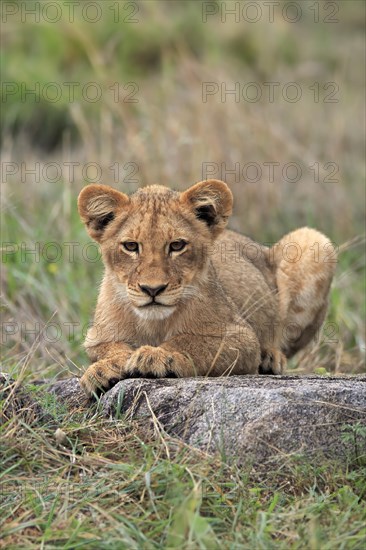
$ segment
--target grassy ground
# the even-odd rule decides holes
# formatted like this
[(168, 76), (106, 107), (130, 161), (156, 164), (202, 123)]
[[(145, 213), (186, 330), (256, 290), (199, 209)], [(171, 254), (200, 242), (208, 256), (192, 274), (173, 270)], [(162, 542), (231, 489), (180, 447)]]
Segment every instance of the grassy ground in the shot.
[(157, 434), (124, 419), (112, 422), (100, 419), (96, 410), (88, 414), (74, 413), (71, 417), (49, 398), (43, 404), (52, 416), (51, 425), (39, 427), (23, 421), (19, 413), (2, 426), (1, 438), (2, 466), (1, 493), (2, 548), (88, 548), (149, 549), (155, 548), (212, 549), (217, 548), (238, 549), (301, 548), (305, 549), (363, 548), (366, 534), (365, 480), (366, 464), (362, 449), (365, 445), (365, 431), (344, 432), (344, 437), (355, 438), (355, 450), (350, 452), (348, 464), (343, 466), (319, 458), (312, 463), (300, 456), (282, 456), (277, 463), (241, 467), (225, 465), (218, 457), (208, 456), (169, 437), (161, 431)]
[[(75, 199), (82, 186), (94, 179), (130, 191), (141, 185), (158, 182), (182, 188), (209, 175), (228, 180), (236, 199), (232, 226), (263, 242), (272, 242), (298, 225), (307, 224), (326, 232), (341, 249), (327, 322), (318, 340), (288, 365), (296, 373), (310, 373), (319, 368), (338, 373), (365, 372), (364, 150), (364, 65), (363, 2), (339, 2), (338, 24), (314, 23), (311, 2), (302, 2), (303, 16), (299, 24), (291, 24), (278, 14), (273, 24), (264, 17), (257, 24), (221, 20), (220, 13), (203, 24), (200, 2), (139, 2), (138, 23), (113, 22), (113, 11), (104, 10), (100, 23), (90, 24), (77, 17), (73, 23), (63, 19), (61, 24), (22, 22), (19, 13), (4, 25), (2, 40), (9, 54), (2, 59), (5, 81), (15, 84), (16, 93), (5, 96), (1, 132), (3, 161), (14, 174), (3, 173), (1, 230), (2, 240), (2, 368), (27, 381), (64, 377), (81, 370), (88, 364), (81, 345), (97, 294), (103, 267), (78, 218)], [(365, 475), (360, 456), (350, 456), (347, 466), (310, 464), (300, 457), (285, 457), (265, 475), (257, 469), (230, 467), (167, 438), (157, 439), (124, 419), (111, 424), (98, 416), (68, 415), (65, 411), (55, 410), (56, 422), (69, 437), (65, 445), (56, 444), (52, 429), (29, 425), (17, 415), (1, 427), (2, 546), (18, 548), (163, 548), (361, 548), (363, 542)], [(64, 90), (59, 101), (51, 102), (43, 91), (38, 100), (21, 94), (22, 84), (31, 88), (38, 82), (42, 89), (53, 81)], [(98, 82), (103, 92), (102, 101), (87, 102), (79, 90), (88, 82)], [(286, 102), (282, 93), (289, 82), (295, 82), (303, 95), (297, 103)], [(261, 88), (262, 98), (254, 103), (241, 95), (250, 81)], [(290, 161), (302, 170), (297, 182), (286, 181), (283, 171)], [(78, 82), (75, 100), (68, 99), (63, 82)], [(279, 82), (273, 102), (268, 100), (266, 82)], [(218, 85), (218, 92), (202, 101), (206, 83)], [(323, 88), (328, 82), (337, 85), (336, 104), (324, 101), (335, 88)], [(233, 89), (238, 82), (241, 96), (221, 96), (222, 88)], [(276, 162), (274, 182), (268, 176), (268, 162)], [(112, 87), (118, 82), (121, 101), (115, 102)], [(326, 3), (319, 3), (321, 20), (326, 16)], [(136, 103), (125, 102), (131, 92)], [(228, 171), (238, 167), (238, 178)], [(257, 182), (253, 169), (262, 171)], [(75, 161), (73, 178), (69, 163)], [(319, 82), (319, 101), (314, 97)]]

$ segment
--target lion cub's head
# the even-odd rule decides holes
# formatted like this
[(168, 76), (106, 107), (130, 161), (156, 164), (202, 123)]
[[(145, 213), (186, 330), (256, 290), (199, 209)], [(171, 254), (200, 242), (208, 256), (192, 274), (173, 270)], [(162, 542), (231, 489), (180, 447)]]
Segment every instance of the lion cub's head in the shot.
[(110, 187), (103, 185), (89, 185), (82, 190), (78, 199), (79, 213), (91, 237), (100, 243), (107, 272), (113, 282), (117, 298), (128, 304), (137, 315), (145, 319), (163, 319), (169, 316), (178, 304), (197, 294), (197, 287), (206, 275), (207, 262), (214, 240), (225, 227), (232, 210), (232, 193), (224, 182), (216, 180), (208, 180), (196, 184), (184, 192), (180, 193), (158, 185), (142, 188), (130, 197)]

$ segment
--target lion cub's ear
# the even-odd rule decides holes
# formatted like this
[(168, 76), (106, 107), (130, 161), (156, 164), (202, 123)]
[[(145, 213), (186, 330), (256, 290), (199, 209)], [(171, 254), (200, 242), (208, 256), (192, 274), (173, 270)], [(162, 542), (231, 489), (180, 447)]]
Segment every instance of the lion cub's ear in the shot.
[(225, 228), (228, 218), (232, 212), (233, 198), (232, 194), (227, 184), (223, 181), (211, 179), (197, 183), (181, 194), (180, 199), (182, 203), (189, 206), (194, 212), (197, 218), (206, 223), (215, 237)]
[(107, 225), (116, 217), (117, 213), (127, 206), (129, 202), (128, 196), (106, 185), (87, 185), (80, 193), (78, 199), (78, 208), (81, 219), (86, 225), (88, 232), (93, 239), (99, 241)]

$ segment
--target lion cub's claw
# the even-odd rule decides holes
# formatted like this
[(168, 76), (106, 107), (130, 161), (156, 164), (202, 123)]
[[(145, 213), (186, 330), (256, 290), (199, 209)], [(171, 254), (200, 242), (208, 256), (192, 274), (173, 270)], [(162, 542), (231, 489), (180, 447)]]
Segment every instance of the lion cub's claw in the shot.
[(120, 381), (122, 377), (119, 368), (108, 360), (104, 359), (93, 363), (86, 371), (80, 380), (80, 384), (84, 391), (88, 397), (98, 396), (110, 389)]
[(270, 349), (268, 350), (263, 350), (261, 354), (261, 362), (259, 366), (259, 374), (278, 375), (283, 374), (286, 368), (287, 360), (284, 354), (280, 350), (274, 349)]

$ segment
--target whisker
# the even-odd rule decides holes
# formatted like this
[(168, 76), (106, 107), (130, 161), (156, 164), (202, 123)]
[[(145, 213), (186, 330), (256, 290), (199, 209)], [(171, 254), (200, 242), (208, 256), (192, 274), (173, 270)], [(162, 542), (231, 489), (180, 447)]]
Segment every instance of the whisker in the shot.
[[(251, 316), (252, 315), (268, 300), (269, 296), (273, 295), (277, 293), (277, 289), (275, 289), (269, 291), (262, 296), (252, 304), (251, 305), (247, 310), (243, 311), (244, 306), (240, 309), (239, 313), (245, 315), (245, 317)], [(259, 306), (255, 308), (256, 309), (252, 309), (257, 305)]]

